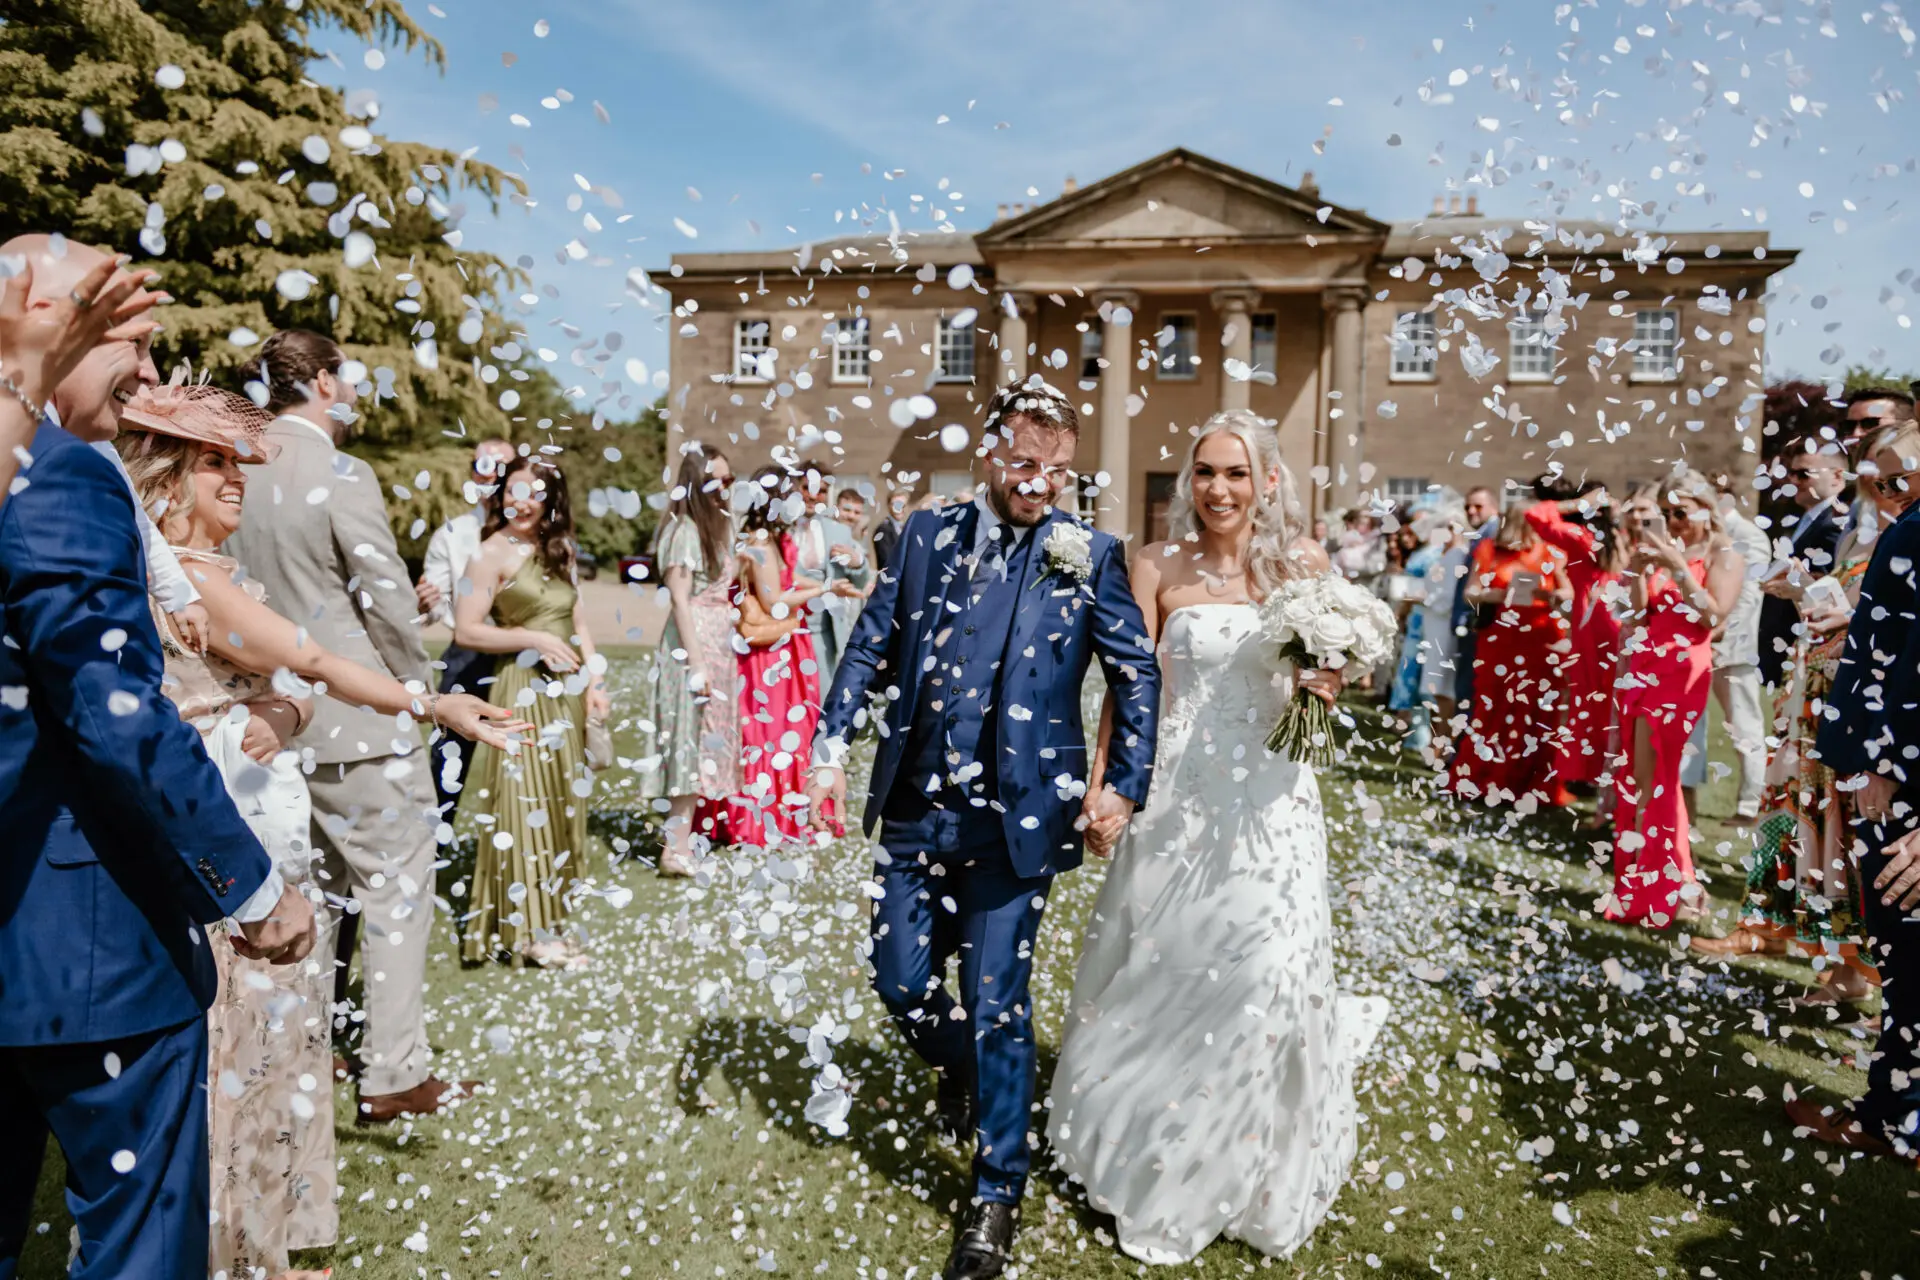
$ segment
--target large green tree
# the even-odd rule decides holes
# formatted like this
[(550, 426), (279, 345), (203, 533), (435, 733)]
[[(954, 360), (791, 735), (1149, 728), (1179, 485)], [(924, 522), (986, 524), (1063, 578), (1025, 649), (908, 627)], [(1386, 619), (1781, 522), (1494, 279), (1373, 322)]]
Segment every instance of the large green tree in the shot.
[(442, 61), (443, 49), (392, 0), (0, 0), (0, 237), (33, 230), (58, 231), (134, 255), (161, 270), (174, 303), (158, 353), (164, 367), (184, 358), (220, 377), (248, 358), (249, 337), (287, 326), (333, 334), (391, 400), (367, 416), (367, 442), (393, 449), (431, 445), (462, 420), (471, 430), (498, 430), (519, 414), (499, 401), (513, 381), (483, 382), (477, 366), (513, 364), (492, 355), (508, 335), (493, 306), (517, 274), (490, 256), (463, 250), (454, 214), (462, 197), (495, 204), (518, 179), (440, 149), (386, 138), (377, 132), (377, 102), (308, 79), (315, 29), (330, 24), (370, 42)]

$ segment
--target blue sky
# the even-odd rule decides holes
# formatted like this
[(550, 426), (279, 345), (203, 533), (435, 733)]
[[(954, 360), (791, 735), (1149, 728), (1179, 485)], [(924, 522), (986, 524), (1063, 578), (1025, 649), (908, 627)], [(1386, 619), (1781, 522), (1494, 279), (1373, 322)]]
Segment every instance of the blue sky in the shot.
[(1311, 168), (1327, 198), (1387, 218), (1417, 218), (1447, 186), (1479, 194), (1483, 210), (1517, 219), (1550, 213), (1609, 219), (1644, 201), (1672, 228), (1765, 228), (1803, 255), (1777, 282), (1768, 343), (1771, 368), (1824, 377), (1855, 363), (1920, 369), (1904, 318), (1920, 307), (1905, 195), (1914, 190), (1914, 35), (1888, 6), (1780, 0), (1485, 4), (1360, 0), (1323, 4), (1030, 0), (1025, 3), (723, 3), (700, 0), (436, 0), (443, 17), (416, 0), (408, 9), (447, 46), (446, 74), (396, 50), (375, 70), (350, 38), (322, 36), (339, 61), (318, 64), (315, 78), (379, 95), (379, 132), (462, 150), (525, 176), (538, 207), (468, 212), (464, 243), (532, 263), (536, 298), (521, 319), (536, 336), (564, 320), (592, 337), (614, 332), (651, 375), (666, 364), (666, 318), (626, 288), (629, 269), (663, 267), (674, 252), (784, 246), (847, 232), (856, 216), (932, 230), (932, 196), (960, 230), (985, 227), (997, 204), (1053, 197), (1068, 173), (1086, 183), (1178, 144), (1290, 183)]

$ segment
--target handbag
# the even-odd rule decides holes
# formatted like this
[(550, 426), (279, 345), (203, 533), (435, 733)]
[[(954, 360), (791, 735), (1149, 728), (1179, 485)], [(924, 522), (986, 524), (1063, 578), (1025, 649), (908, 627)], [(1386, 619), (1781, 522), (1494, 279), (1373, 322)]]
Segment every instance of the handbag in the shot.
[(584, 735), (584, 750), (589, 767), (595, 772), (606, 771), (614, 762), (614, 752), (612, 736), (608, 722), (605, 718), (590, 716), (586, 719)]
[(749, 587), (740, 591), (737, 630), (750, 649), (770, 649), (805, 624), (805, 613), (799, 609), (790, 609), (786, 618), (775, 618), (760, 602), (757, 595)]

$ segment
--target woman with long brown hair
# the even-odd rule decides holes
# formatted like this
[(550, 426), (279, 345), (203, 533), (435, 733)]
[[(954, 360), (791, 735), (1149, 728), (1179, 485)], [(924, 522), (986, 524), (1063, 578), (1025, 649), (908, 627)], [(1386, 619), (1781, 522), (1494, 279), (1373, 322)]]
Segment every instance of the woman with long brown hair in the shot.
[(592, 776), (584, 747), (587, 721), (604, 721), (610, 713), (605, 660), (596, 653), (577, 586), (575, 531), (565, 476), (556, 465), (536, 455), (509, 462), (489, 503), (480, 554), (467, 568), (472, 590), (456, 603), (454, 640), (471, 651), (502, 654), (489, 694), (494, 705), (514, 709), (534, 725), (534, 741), (513, 756), (484, 747), (476, 753), (468, 789), (492, 818), (481, 839), (462, 951), (469, 962), (501, 956), (546, 967), (579, 967), (586, 962), (575, 939), (560, 935), (569, 909), (568, 884), (579, 884), (587, 851), (587, 815)]
[[(805, 500), (795, 476), (776, 465), (757, 471), (739, 502), (743, 533), (736, 598), (744, 650), (740, 657), (741, 783), (728, 806), (729, 837), (736, 843), (762, 846), (807, 837), (807, 754), (820, 718), (822, 697), (813, 638), (806, 624), (806, 604), (825, 589), (820, 582), (796, 576), (799, 546), (790, 530), (805, 512)], [(837, 829), (839, 815), (827, 813), (828, 824)]]
[(740, 736), (737, 707), (739, 691), (731, 597), (735, 576), (735, 534), (731, 505), (733, 474), (726, 455), (696, 439), (684, 445), (666, 516), (656, 536), (655, 569), (670, 598), (670, 606), (649, 677), (651, 717), (656, 737), (641, 777), (641, 796), (667, 802), (665, 841), (658, 868), (663, 876), (691, 876), (696, 858), (695, 827), (703, 839), (698, 852), (719, 838), (718, 824), (739, 780)]
[(1525, 506), (1515, 504), (1503, 512), (1496, 535), (1475, 545), (1463, 590), (1467, 600), (1481, 612), (1474, 654), (1474, 696), (1467, 728), (1457, 747), (1448, 783), (1450, 790), (1486, 803), (1566, 805), (1570, 797), (1553, 772), (1561, 715), (1561, 667), (1566, 649), (1567, 623), (1562, 608), (1567, 592), (1564, 556), (1534, 533)]

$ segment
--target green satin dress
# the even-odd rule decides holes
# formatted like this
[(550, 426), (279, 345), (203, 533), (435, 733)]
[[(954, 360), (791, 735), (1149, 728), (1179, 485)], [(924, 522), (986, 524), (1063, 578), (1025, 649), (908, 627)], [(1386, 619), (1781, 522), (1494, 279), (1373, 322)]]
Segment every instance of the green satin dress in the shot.
[[(591, 775), (584, 751), (586, 671), (557, 675), (529, 655), (507, 654), (499, 662), (488, 700), (534, 725), (530, 741), (512, 756), (481, 743), (474, 756), (467, 788), (481, 830), (462, 954), (469, 961), (521, 954), (530, 943), (556, 935), (568, 915), (569, 893), (584, 877)], [(497, 627), (539, 630), (572, 643), (576, 586), (545, 571), (537, 555), (530, 555), (494, 597), (490, 618)]]

